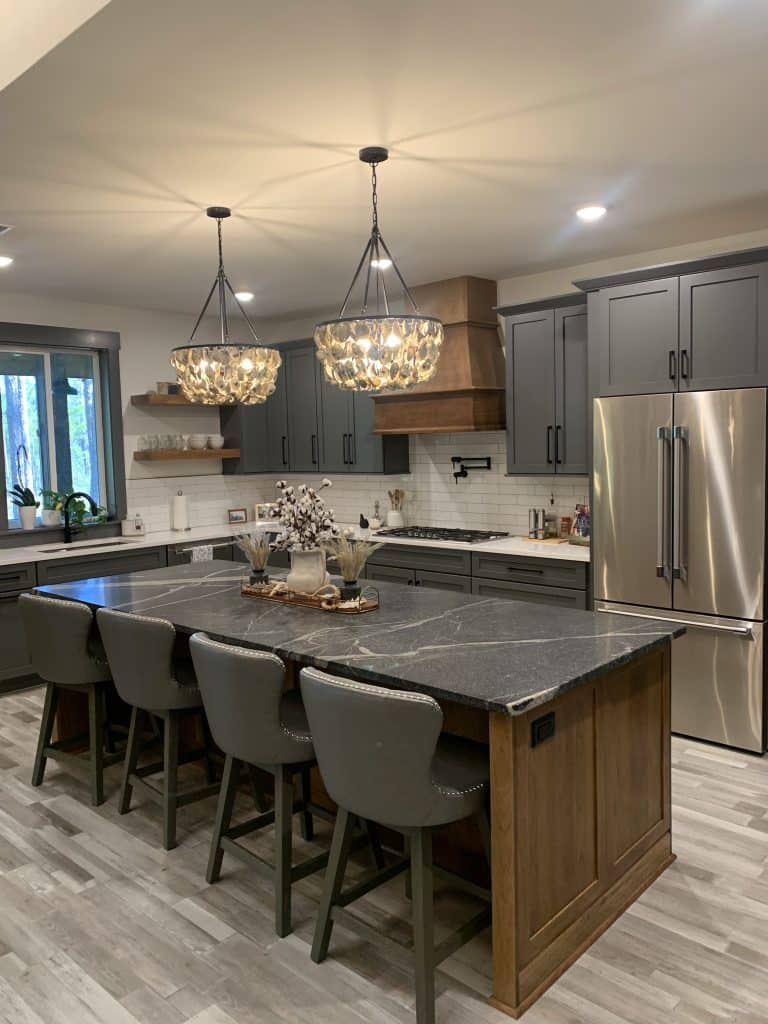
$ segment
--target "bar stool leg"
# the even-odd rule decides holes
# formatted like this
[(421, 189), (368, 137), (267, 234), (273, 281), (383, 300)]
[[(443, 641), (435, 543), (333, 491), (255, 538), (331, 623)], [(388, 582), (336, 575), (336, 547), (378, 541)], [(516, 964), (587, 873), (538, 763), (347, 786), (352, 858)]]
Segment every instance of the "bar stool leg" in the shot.
[(433, 895), (432, 852), (432, 836), (429, 829), (423, 828), (416, 831), (411, 838), (411, 864), (413, 895), (412, 903), (413, 911), (414, 949), (416, 992), (416, 1010), (417, 1024), (434, 1024), (435, 1017)]
[(179, 731), (179, 716), (170, 710), (165, 718), (164, 759), (163, 823), (163, 845), (166, 850), (174, 849), (176, 845), (176, 820), (178, 789)]
[(132, 786), (130, 782), (130, 777), (136, 770), (139, 751), (139, 735), (138, 724), (139, 710), (136, 706), (132, 708), (126, 749), (118, 808), (120, 815), (129, 812), (132, 793)]
[(311, 781), (310, 768), (302, 768), (300, 775), (300, 785), (302, 808), (300, 822), (301, 832), (302, 838), (306, 841), (312, 841), (314, 837), (314, 824), (312, 814), (307, 808), (311, 801)]
[(229, 831), (239, 778), (241, 762), (227, 753), (225, 760), (207, 869), (206, 874), (206, 879), (209, 884), (217, 882), (220, 877), (224, 851), (221, 845), (222, 836)]
[(90, 766), (91, 802), (93, 806), (98, 806), (104, 802), (103, 782), (104, 762), (104, 723), (105, 711), (102, 688), (92, 684), (88, 692), (90, 748)]
[(311, 952), (311, 959), (316, 963), (322, 962), (327, 956), (333, 925), (331, 913), (341, 891), (351, 842), (353, 818), (348, 811), (339, 807), (337, 813), (328, 864), (325, 877), (322, 897), (317, 919)]
[(259, 813), (265, 813), (268, 809), (268, 804), (258, 771), (255, 766), (248, 764), (248, 771), (251, 794), (254, 805)]
[(275, 822), (275, 925), (278, 936), (283, 937), (291, 933), (291, 892), (293, 789), (293, 775), (284, 765), (279, 765), (275, 767), (274, 800)]
[(38, 742), (32, 777), (32, 785), (36, 787), (42, 785), (47, 759), (44, 752), (50, 744), (55, 720), (58, 697), (57, 686), (53, 683), (48, 683), (47, 686)]
[(375, 823), (366, 819), (360, 819), (363, 829), (367, 836), (372, 860), (374, 867), (378, 870), (385, 868), (385, 860), (382, 849), (377, 826)]

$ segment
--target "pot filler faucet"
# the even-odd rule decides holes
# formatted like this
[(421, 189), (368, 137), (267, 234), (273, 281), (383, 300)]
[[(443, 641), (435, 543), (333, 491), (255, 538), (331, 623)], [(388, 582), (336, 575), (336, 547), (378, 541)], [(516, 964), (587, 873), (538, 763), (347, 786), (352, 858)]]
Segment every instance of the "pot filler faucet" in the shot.
[(74, 492), (66, 498), (63, 506), (64, 528), (64, 543), (71, 543), (74, 535), (81, 529), (78, 527), (73, 528), (70, 524), (70, 503), (77, 498), (84, 498), (90, 505), (92, 516), (98, 515), (98, 507), (94, 499), (88, 494), (84, 492)]

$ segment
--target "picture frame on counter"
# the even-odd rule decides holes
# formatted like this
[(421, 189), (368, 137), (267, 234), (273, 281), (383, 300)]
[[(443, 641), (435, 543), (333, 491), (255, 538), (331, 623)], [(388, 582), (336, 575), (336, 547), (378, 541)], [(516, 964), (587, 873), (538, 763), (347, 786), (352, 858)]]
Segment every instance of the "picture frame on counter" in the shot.
[(228, 509), (228, 520), (229, 524), (237, 524), (246, 523), (248, 519), (247, 509), (245, 508)]

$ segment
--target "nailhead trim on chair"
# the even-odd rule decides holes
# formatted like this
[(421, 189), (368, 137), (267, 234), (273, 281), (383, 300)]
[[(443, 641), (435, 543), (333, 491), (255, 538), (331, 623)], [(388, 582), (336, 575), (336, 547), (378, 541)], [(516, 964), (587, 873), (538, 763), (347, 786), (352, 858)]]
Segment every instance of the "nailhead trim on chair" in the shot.
[(428, 705), (442, 716), (442, 711), (436, 701), (431, 696), (396, 690), (389, 690), (385, 688), (335, 677), (311, 668), (304, 668), (303, 672), (319, 681), (329, 685), (334, 685), (341, 689), (347, 688), (372, 695), (378, 698), (385, 699), (407, 700)]
[(285, 662), (279, 657), (271, 652), (244, 647), (236, 644), (221, 642), (210, 637), (205, 633), (200, 631), (192, 635), (205, 644), (213, 646), (230, 653), (235, 652), (239, 655), (243, 655), (258, 660), (268, 659), (278, 664), (285, 671)]
[(449, 790), (439, 784), (434, 780), (431, 780), (433, 786), (443, 795), (450, 798), (459, 798), (469, 794), (486, 788), (487, 784), (486, 782), (479, 783), (466, 789), (458, 790)]

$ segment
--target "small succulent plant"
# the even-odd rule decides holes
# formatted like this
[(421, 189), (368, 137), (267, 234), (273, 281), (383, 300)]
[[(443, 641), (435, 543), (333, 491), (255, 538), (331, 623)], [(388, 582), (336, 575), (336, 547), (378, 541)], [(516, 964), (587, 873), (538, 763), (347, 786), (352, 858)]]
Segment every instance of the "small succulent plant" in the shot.
[(36, 499), (34, 494), (30, 488), (17, 483), (11, 490), (11, 500), (13, 505), (17, 507), (30, 507), (39, 508), (40, 502)]

